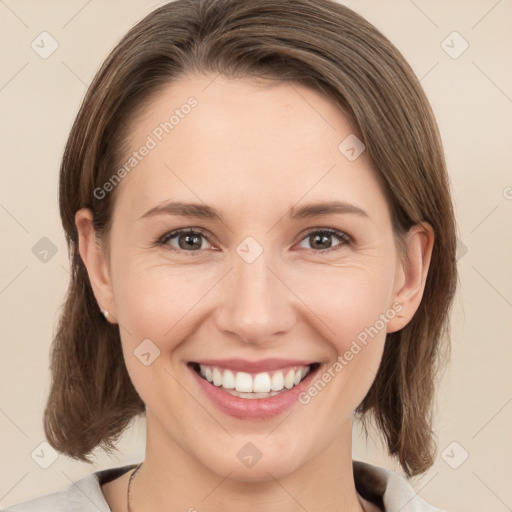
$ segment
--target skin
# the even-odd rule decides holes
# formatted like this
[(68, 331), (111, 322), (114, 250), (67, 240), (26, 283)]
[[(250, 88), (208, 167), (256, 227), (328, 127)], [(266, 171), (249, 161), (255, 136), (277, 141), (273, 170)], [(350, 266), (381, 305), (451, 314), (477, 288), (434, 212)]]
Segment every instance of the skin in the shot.
[[(132, 485), (131, 507), (135, 511), (173, 510), (238, 511), (242, 502), (245, 511), (367, 511), (378, 510), (356, 493), (352, 470), (352, 424), (354, 411), (369, 390), (379, 366), (387, 333), (399, 330), (411, 320), (421, 300), (434, 237), (428, 224), (414, 226), (407, 236), (408, 259), (398, 252), (387, 201), (364, 153), (352, 163), (337, 149), (341, 141), (354, 132), (344, 115), (319, 92), (294, 83), (262, 84), (250, 79), (230, 79), (219, 76), (188, 75), (161, 91), (132, 124), (131, 147), (137, 150), (157, 126), (192, 95), (199, 103), (118, 186), (108, 249), (96, 240), (87, 208), (76, 213), (80, 252), (100, 308), (109, 310), (109, 321), (119, 323), (125, 362), (134, 386), (147, 406), (146, 458)], [(321, 362), (320, 375), (347, 351), (356, 336), (397, 303), (403, 308), (308, 405), (297, 404), (284, 414), (265, 420), (235, 419), (223, 413), (203, 394), (185, 362), (201, 359), (238, 357), (254, 361), (269, 357), (302, 359)], [(222, 213), (222, 220), (162, 215), (139, 219), (148, 210), (168, 200), (207, 204)], [(208, 236), (197, 249), (175, 252), (151, 242), (178, 228), (202, 228)], [(363, 209), (367, 214), (335, 213), (294, 220), (288, 218), (289, 209), (314, 202), (344, 201)], [(125, 510), (128, 473), (102, 487), (113, 512)], [(348, 244), (330, 236), (331, 249), (322, 253), (310, 228), (329, 228), (346, 233), (352, 238)], [(235, 248), (249, 235), (263, 248), (263, 254), (250, 264), (240, 257)], [(160, 356), (145, 367), (132, 351), (148, 337), (160, 350)], [(247, 442), (253, 443), (263, 455), (253, 468), (243, 466), (236, 454)], [(178, 236), (166, 242), (180, 251)]]

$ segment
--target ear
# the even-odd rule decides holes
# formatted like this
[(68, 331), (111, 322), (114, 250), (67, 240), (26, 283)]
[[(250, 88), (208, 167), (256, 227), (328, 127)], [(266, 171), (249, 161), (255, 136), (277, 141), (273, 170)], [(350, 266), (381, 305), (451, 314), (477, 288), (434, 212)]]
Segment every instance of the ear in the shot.
[(88, 273), (92, 289), (101, 311), (107, 310), (109, 314), (107, 320), (116, 319), (117, 315), (107, 260), (104, 249), (97, 238), (93, 225), (93, 215), (91, 210), (87, 208), (81, 208), (75, 215), (75, 223), (78, 233), (78, 247), (80, 255)]
[(395, 306), (396, 315), (387, 325), (387, 332), (391, 333), (401, 329), (409, 323), (420, 305), (424, 290), (431, 258), (435, 235), (429, 223), (422, 223), (413, 226), (407, 233), (404, 245), (405, 254), (400, 254), (395, 275), (395, 286), (392, 303), (397, 303), (401, 305), (401, 309)]

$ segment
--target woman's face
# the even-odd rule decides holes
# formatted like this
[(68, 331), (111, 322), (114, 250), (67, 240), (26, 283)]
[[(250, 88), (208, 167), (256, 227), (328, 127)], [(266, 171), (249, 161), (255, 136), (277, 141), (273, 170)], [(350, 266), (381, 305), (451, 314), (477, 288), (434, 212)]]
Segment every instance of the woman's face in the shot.
[(340, 448), (349, 449), (353, 411), (364, 398), (378, 370), (386, 334), (404, 325), (397, 299), (405, 278), (395, 244), (388, 204), (363, 151), (345, 117), (318, 92), (294, 83), (264, 86), (249, 79), (231, 79), (209, 76), (188, 76), (161, 92), (134, 123), (130, 143), (131, 169), (118, 185), (110, 242), (108, 283), (112, 293), (97, 297), (119, 324), (125, 361), (133, 384), (146, 405), (148, 443), (165, 454), (167, 447), (205, 470), (246, 481), (283, 476)]

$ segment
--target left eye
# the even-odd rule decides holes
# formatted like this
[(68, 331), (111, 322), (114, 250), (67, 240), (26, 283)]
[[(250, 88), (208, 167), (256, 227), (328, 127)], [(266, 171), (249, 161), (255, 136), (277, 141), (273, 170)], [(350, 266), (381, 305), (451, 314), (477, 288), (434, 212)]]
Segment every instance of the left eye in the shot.
[[(350, 240), (349, 237), (344, 233), (336, 231), (326, 230), (318, 230), (309, 233), (302, 241), (300, 246), (301, 247), (305, 247), (302, 245), (305, 241), (310, 243), (310, 247), (306, 247), (304, 248), (308, 248), (319, 249), (318, 253), (319, 252), (330, 249), (339, 245), (349, 244)], [(333, 238), (337, 239), (338, 243), (333, 244), (332, 240)]]

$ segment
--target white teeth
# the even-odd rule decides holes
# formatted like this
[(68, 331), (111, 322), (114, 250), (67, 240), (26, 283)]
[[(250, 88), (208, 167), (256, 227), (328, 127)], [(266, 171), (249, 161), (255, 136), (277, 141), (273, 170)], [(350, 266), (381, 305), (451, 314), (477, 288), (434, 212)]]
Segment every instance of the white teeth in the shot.
[(270, 392), (271, 390), (271, 380), (269, 374), (265, 372), (266, 373), (258, 373), (254, 378), (252, 386), (252, 391), (257, 393)]
[(212, 366), (208, 366), (199, 364), (199, 373), (209, 382), (216, 386), (229, 390), (231, 394), (245, 398), (262, 398), (276, 395), (285, 388), (290, 389), (299, 384), (304, 377), (310, 372), (310, 366), (295, 367), (288, 370), (279, 370), (271, 372), (261, 372), (253, 376), (249, 373), (245, 372), (237, 372)]
[(216, 386), (221, 386), (221, 385), (223, 381), (223, 377), (220, 371), (216, 368), (214, 368), (212, 374), (213, 380), (213, 384)]
[(235, 376), (231, 370), (225, 370), (224, 373), (222, 386), (226, 389), (234, 389), (235, 387)]
[(253, 392), (253, 382), (252, 378), (250, 374), (245, 372), (237, 372), (235, 380), (235, 387), (236, 391), (241, 392)]
[(280, 371), (276, 372), (275, 372), (271, 380), (271, 387), (272, 391), (281, 391), (284, 387), (284, 380), (283, 373)]
[(284, 379), (284, 385), (287, 389), (291, 389), (294, 385), (295, 375), (295, 373), (293, 369), (289, 370)]

